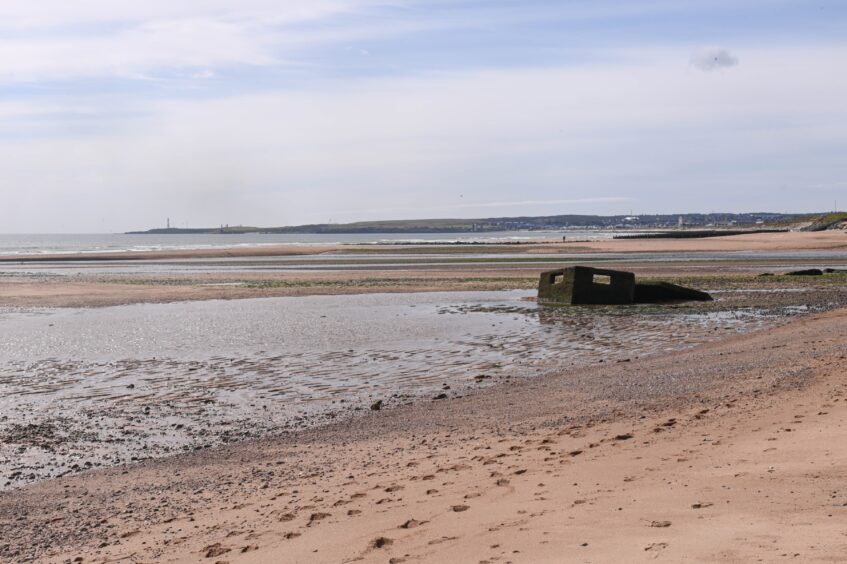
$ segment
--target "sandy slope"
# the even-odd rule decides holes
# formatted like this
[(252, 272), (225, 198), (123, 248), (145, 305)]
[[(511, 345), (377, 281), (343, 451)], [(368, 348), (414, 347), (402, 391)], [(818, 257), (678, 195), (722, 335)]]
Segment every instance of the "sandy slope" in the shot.
[(87, 562), (234, 562), (665, 562), (840, 561), (847, 559), (847, 491), (842, 480), (847, 471), (845, 342), (847, 310), (837, 310), (771, 330), (677, 354), (564, 373), (494, 388), (461, 398), (378, 412), (330, 428), (52, 481), (0, 496), (0, 558), (12, 562), (32, 558), (59, 562), (80, 557)]

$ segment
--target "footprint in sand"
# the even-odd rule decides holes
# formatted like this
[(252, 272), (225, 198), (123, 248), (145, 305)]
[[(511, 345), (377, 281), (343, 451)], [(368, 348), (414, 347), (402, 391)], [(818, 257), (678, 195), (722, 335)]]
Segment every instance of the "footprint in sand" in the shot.
[(215, 543), (204, 548), (203, 551), (205, 558), (213, 558), (227, 553), (231, 551), (231, 549), (223, 546), (219, 543)]
[(295, 519), (296, 515), (292, 513), (282, 513), (277, 516), (277, 521), (282, 522), (287, 522), (292, 520)]
[(426, 544), (433, 545), (439, 544), (441, 543), (456, 540), (460, 537), (441, 537), (441, 538), (428, 541), (428, 543)]
[(316, 523), (332, 515), (328, 513), (319, 512), (317, 513), (313, 513), (310, 517), (307, 526), (311, 526)]
[(394, 541), (392, 539), (385, 537), (378, 537), (372, 541), (370, 545), (372, 549), (381, 549), (392, 545)]
[(645, 551), (660, 551), (666, 549), (669, 545), (666, 543), (660, 542), (662, 543), (653, 543), (644, 548)]

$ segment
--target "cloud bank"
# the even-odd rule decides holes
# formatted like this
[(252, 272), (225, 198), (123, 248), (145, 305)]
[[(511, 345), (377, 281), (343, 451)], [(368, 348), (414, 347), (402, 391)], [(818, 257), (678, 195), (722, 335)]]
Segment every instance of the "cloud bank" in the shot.
[(691, 57), (691, 64), (699, 69), (707, 72), (736, 66), (739, 62), (738, 58), (731, 54), (726, 49), (714, 47), (701, 49), (694, 53)]

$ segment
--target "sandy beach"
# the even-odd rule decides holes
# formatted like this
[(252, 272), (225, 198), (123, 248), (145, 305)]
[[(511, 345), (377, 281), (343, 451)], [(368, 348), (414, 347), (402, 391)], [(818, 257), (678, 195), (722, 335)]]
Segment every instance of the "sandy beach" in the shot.
[[(794, 266), (844, 266), (837, 233), (820, 239), (799, 234), (787, 248), (780, 234), (768, 235), (783, 254), (752, 259), (718, 254), (751, 241), (611, 241), (612, 264), (636, 271), (639, 276), (685, 281), (714, 292), (716, 302), (619, 312), (571, 309), (552, 317), (526, 301), (541, 269), (570, 258), (570, 252), (543, 258), (541, 263), (493, 261), (478, 248), (446, 264), (427, 248), (395, 263), (369, 263), (360, 253), (345, 264), (346, 252), (325, 258), (329, 264), (228, 264), (145, 263), (137, 270), (113, 271), (115, 261), (94, 262), (94, 272), (57, 270), (49, 260), (6, 271), (0, 282), (0, 322), (15, 323), (3, 355), (27, 347), (30, 364), (7, 361), (2, 385), (14, 387), (31, 373), (42, 373), (42, 386), (27, 402), (56, 393), (55, 406), (98, 400), (78, 411), (91, 425), (58, 417), (39, 426), (10, 426), (9, 409), (33, 409), (8, 397), (1, 442), (10, 447), (8, 462), (46, 452), (31, 480), (17, 472), (0, 492), (0, 562), (641, 562), (839, 561), (847, 558), (846, 499), (839, 480), (847, 466), (847, 449), (840, 447), (847, 414), (843, 343), (847, 320), (843, 275), (795, 277), (777, 275)], [(440, 322), (429, 330), (441, 343), (411, 332), (419, 347), (372, 351), (364, 341), (317, 355), (288, 361), (289, 337), (273, 325), (273, 311), (297, 311), (269, 302), (313, 296), (319, 313), (333, 311), (324, 330), (345, 335), (345, 307), (392, 307), (390, 315), (403, 315), (422, 291), (435, 292), (415, 315)], [(281, 394), (293, 365), (299, 373), (324, 365), (314, 388), (328, 405), (353, 393), (329, 386), (346, 365), (362, 372), (351, 379), (375, 384), (344, 409), (337, 405), (318, 419), (287, 426), (273, 421), (280, 403), (247, 394), (241, 401), (244, 425), (227, 422), (224, 398), (261, 388)], [(237, 326), (239, 316), (258, 324), (257, 334), (278, 334), (285, 344), (276, 352), (270, 340), (256, 352), (238, 341), (221, 340), (208, 360), (187, 343), (216, 342), (215, 318)], [(168, 342), (184, 359), (154, 347), (161, 359), (150, 358), (144, 347), (160, 342), (160, 319), (183, 318), (187, 333), (168, 331)], [(679, 244), (713, 245), (691, 258), (678, 249), (662, 260), (620, 246), (657, 245), (651, 253)], [(422, 380), (409, 380), (420, 394), (388, 396), (397, 366)], [(61, 361), (89, 339), (108, 344), (98, 358)], [(488, 296), (513, 288), (516, 302), (491, 305), (452, 291), (469, 290)], [(514, 350), (493, 360), (475, 351)], [(265, 323), (250, 307), (269, 312)], [(178, 395), (192, 408), (180, 412)], [(167, 445), (188, 447), (168, 455)], [(85, 328), (100, 327), (107, 339)]]

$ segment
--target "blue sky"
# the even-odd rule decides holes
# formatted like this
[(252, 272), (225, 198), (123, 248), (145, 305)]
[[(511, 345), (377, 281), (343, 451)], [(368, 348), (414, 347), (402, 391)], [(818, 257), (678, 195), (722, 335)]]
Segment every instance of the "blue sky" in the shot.
[(847, 197), (847, 3), (836, 1), (530, 1), (210, 0), (115, 2), (108, 0), (6, 0), (0, 10), (0, 232), (102, 232), (157, 226), (169, 215), (180, 225), (252, 224), (273, 225), (386, 218), (599, 213), (715, 211), (824, 211)]

